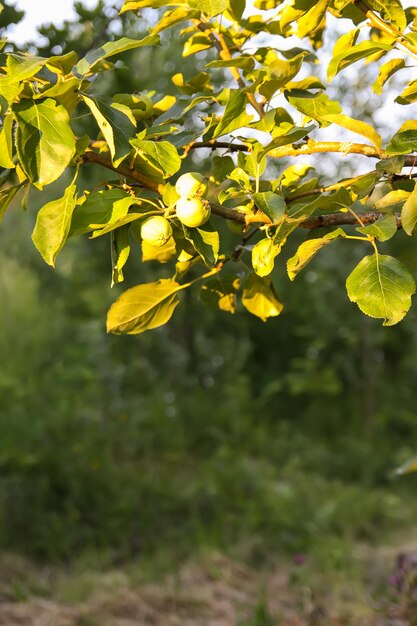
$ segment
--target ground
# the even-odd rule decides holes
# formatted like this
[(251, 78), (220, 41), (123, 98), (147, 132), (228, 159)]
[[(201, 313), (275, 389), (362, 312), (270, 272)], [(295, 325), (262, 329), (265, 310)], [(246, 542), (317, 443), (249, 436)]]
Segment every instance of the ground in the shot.
[[(89, 570), (78, 572), (49, 567), (36, 566), (16, 556), (4, 555), (0, 560), (0, 626), (279, 626), (414, 626), (411, 589), (393, 577), (399, 553), (405, 554), (411, 564), (416, 555), (417, 541), (382, 549), (356, 546), (348, 570), (323, 572), (304, 555), (297, 555), (291, 560), (277, 561), (274, 567), (261, 570), (215, 553), (205, 554), (188, 562), (157, 584), (141, 580), (140, 567), (131, 565), (100, 573)], [(411, 580), (413, 571), (406, 574)]]

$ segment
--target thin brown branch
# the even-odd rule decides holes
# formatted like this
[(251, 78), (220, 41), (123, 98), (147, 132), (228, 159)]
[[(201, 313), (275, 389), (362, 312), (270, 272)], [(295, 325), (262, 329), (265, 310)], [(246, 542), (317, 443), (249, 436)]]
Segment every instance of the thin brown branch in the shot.
[[(349, 213), (335, 213), (333, 214), (328, 214), (310, 217), (300, 224), (301, 227), (308, 229), (314, 229), (332, 226), (354, 225), (360, 223), (357, 217)], [(360, 220), (364, 225), (375, 223), (385, 215), (377, 212), (369, 212), (359, 215)], [(397, 221), (397, 227), (399, 230), (402, 226), (400, 216), (395, 216)]]
[[(143, 187), (159, 194), (163, 194), (164, 185), (151, 180), (141, 173), (122, 164), (116, 167), (109, 160), (93, 151), (87, 151), (81, 157), (84, 163), (91, 163), (99, 165), (108, 169), (124, 177), (135, 181)], [(246, 214), (231, 208), (225, 207), (211, 202), (210, 206), (213, 214), (228, 220), (234, 221), (242, 224), (248, 226), (252, 224), (257, 225), (267, 225), (271, 223), (268, 217), (260, 211), (250, 214)], [(338, 212), (338, 213), (320, 215), (311, 217), (300, 223), (300, 227), (310, 229), (322, 228), (330, 226), (353, 225), (359, 222), (358, 218), (351, 214)], [(377, 212), (368, 212), (360, 215), (360, 221), (365, 224), (370, 224), (375, 222), (384, 216)], [(397, 216), (397, 227), (401, 228), (401, 218)]]
[(190, 143), (185, 150), (188, 152), (195, 149), (205, 148), (213, 150), (218, 149), (226, 149), (231, 152), (246, 151), (244, 152), (250, 151), (250, 146), (243, 144), (238, 144), (230, 142), (222, 141), (211, 140), (209, 141), (203, 141)]
[[(321, 153), (359, 154), (367, 157), (379, 159), (388, 158), (389, 155), (384, 151), (378, 151), (376, 147), (366, 144), (347, 142), (320, 142), (309, 140), (304, 144), (300, 145), (294, 144), (285, 145), (274, 149), (267, 153), (267, 156), (274, 158), (296, 157), (306, 155), (312, 155)], [(221, 141), (211, 140), (191, 143), (187, 148), (187, 151), (203, 148), (213, 149), (225, 149), (232, 152), (242, 151), (247, 152), (251, 151), (250, 145)], [(408, 154), (410, 155), (404, 155), (406, 167), (414, 167), (417, 163), (417, 155)]]
[(145, 188), (158, 193), (163, 194), (164, 185), (153, 181), (140, 172), (123, 164), (121, 164), (116, 167), (105, 157), (93, 151), (87, 151), (80, 157), (84, 163), (94, 163), (113, 171), (122, 176), (134, 180)]
[[(214, 46), (217, 50), (221, 59), (224, 60), (231, 60), (232, 56), (224, 37), (220, 32), (214, 33), (210, 25), (206, 23), (195, 21), (198, 28), (203, 32), (207, 33)], [(257, 112), (261, 119), (264, 117), (264, 112), (263, 105), (257, 101), (253, 93), (246, 93), (248, 100)], [(230, 66), (228, 69), (240, 88), (243, 89), (246, 87), (246, 83), (241, 76), (238, 68)]]

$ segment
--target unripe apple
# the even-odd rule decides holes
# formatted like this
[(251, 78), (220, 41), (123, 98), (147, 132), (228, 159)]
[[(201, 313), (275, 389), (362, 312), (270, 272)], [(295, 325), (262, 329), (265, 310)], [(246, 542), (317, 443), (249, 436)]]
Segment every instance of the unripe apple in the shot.
[(179, 220), (185, 225), (191, 228), (198, 227), (207, 222), (211, 214), (211, 210), (209, 204), (200, 198), (196, 196), (192, 198), (180, 197), (176, 204), (176, 214)]
[(155, 247), (161, 247), (169, 240), (172, 235), (172, 227), (168, 220), (161, 216), (153, 216), (144, 221), (141, 226), (141, 237), (143, 241)]
[(197, 172), (189, 172), (180, 176), (176, 183), (175, 189), (180, 197), (189, 198), (196, 196), (205, 196), (207, 192), (207, 185), (203, 176), (203, 175)]

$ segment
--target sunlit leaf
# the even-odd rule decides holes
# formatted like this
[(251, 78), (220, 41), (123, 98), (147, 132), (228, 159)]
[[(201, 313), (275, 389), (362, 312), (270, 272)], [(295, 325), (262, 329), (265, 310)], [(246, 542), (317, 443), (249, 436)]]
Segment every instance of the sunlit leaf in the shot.
[(188, 5), (192, 8), (198, 9), (209, 17), (214, 17), (219, 14), (224, 12), (229, 6), (229, 0), (188, 0)]
[(86, 233), (115, 223), (122, 218), (127, 215), (129, 208), (133, 202), (132, 197), (121, 189), (112, 189), (110, 190), (101, 190), (90, 194), (81, 206), (77, 207), (73, 214), (70, 232), (70, 236), (74, 236)]
[(281, 245), (275, 245), (272, 240), (268, 238), (264, 238), (255, 244), (252, 250), (251, 260), (253, 268), (256, 274), (262, 277), (267, 276), (274, 270), (274, 260), (281, 250)]
[(123, 269), (129, 257), (130, 253), (129, 230), (128, 226), (126, 225), (119, 228), (112, 233), (111, 242), (112, 277), (111, 285), (112, 287), (117, 283), (123, 282), (124, 278)]
[(67, 110), (53, 99), (31, 101), (25, 98), (13, 106), (13, 110), (18, 122), (16, 137), (16, 145), (21, 167), (31, 182), (40, 189), (59, 178), (70, 162), (75, 151), (75, 138), (69, 123), (69, 116)]
[(195, 249), (200, 255), (207, 266), (212, 266), (217, 260), (219, 252), (220, 240), (218, 231), (212, 227), (208, 222), (199, 228), (189, 228), (183, 225), (184, 232), (186, 237), (192, 244)]
[(131, 150), (129, 139), (135, 135), (136, 131), (136, 126), (132, 117), (129, 109), (119, 104), (115, 104), (104, 98), (99, 97), (93, 98), (83, 95), (83, 99), (85, 103), (89, 108), (95, 119), (107, 142), (114, 165), (118, 166), (121, 162)]
[(78, 62), (73, 71), (77, 76), (82, 76), (94, 70), (94, 66), (99, 62), (114, 55), (119, 54), (128, 50), (150, 45), (158, 45), (160, 41), (158, 34), (152, 34), (140, 40), (131, 39), (124, 37), (115, 41), (107, 42), (97, 49), (88, 52), (86, 56)]
[(246, 125), (252, 120), (252, 116), (246, 113), (247, 95), (239, 90), (231, 90), (229, 99), (227, 103), (223, 116), (214, 133), (213, 138), (230, 133), (234, 130), (241, 128)]
[(164, 178), (169, 178), (179, 170), (181, 166), (181, 160), (175, 147), (168, 141), (153, 141), (134, 138), (130, 140), (130, 143), (144, 159), (149, 161), (152, 165), (160, 169)]
[(296, 254), (287, 261), (287, 270), (290, 280), (294, 280), (296, 276), (310, 261), (316, 254), (320, 250), (331, 243), (336, 239), (346, 237), (346, 233), (340, 228), (338, 228), (331, 232), (327, 233), (322, 237), (307, 240), (301, 244), (297, 250)]
[(406, 233), (410, 236), (414, 234), (417, 221), (417, 184), (416, 182), (414, 189), (406, 200), (403, 206), (401, 213), (401, 219), (403, 228)]
[(396, 324), (403, 319), (411, 305), (411, 297), (415, 292), (416, 286), (413, 277), (401, 263), (394, 257), (376, 254), (364, 257), (347, 279), (346, 286), (350, 300), (356, 303), (362, 312), (371, 317), (384, 319), (383, 326), (389, 326)]
[(171, 279), (162, 279), (156, 282), (138, 285), (124, 292), (113, 304), (108, 311), (107, 320), (107, 331), (116, 334), (138, 334), (165, 324), (171, 317), (176, 307), (179, 303), (177, 292), (185, 287)]
[(245, 278), (243, 285), (242, 304), (249, 312), (258, 317), (265, 322), (268, 318), (277, 316), (281, 313), (283, 306), (279, 300), (276, 293), (270, 278), (257, 276), (256, 274), (252, 273)]
[(66, 188), (63, 197), (48, 203), (41, 208), (38, 213), (36, 223), (32, 235), (32, 239), (36, 247), (46, 262), (51, 266), (55, 266), (56, 258), (66, 241), (70, 230), (72, 215), (76, 205), (77, 197), (77, 189), (75, 183)]
[(286, 203), (282, 196), (279, 194), (270, 191), (253, 194), (253, 198), (257, 207), (270, 219), (272, 224), (277, 224), (282, 218), (286, 210)]
[(373, 236), (377, 239), (382, 242), (387, 241), (393, 237), (398, 229), (396, 216), (388, 214), (382, 218), (371, 224), (361, 227), (357, 227), (356, 230), (361, 233)]

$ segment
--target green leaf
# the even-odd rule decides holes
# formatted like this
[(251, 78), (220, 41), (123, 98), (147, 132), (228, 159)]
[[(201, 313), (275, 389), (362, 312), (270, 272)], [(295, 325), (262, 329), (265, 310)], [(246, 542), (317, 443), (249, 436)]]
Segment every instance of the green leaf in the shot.
[(109, 224), (113, 224), (123, 217), (127, 215), (130, 205), (134, 204), (134, 199), (127, 193), (119, 189), (112, 189), (110, 190), (101, 190), (90, 194), (82, 205), (76, 208), (73, 215), (70, 232), (70, 236), (75, 236), (83, 234), (101, 227), (105, 227)]
[(117, 219), (117, 220), (106, 225), (97, 229), (92, 232), (90, 239), (95, 239), (99, 237), (103, 236), (121, 227), (141, 219), (143, 220), (146, 217), (155, 214), (155, 210), (151, 212), (143, 213), (136, 213), (130, 212)]
[(362, 121), (351, 118), (343, 114), (327, 114), (320, 118), (319, 122), (324, 119), (327, 122), (333, 123), (365, 137), (373, 143), (378, 150), (380, 150), (382, 145), (382, 139), (372, 126)]
[(297, 20), (298, 29), (297, 33), (299, 38), (303, 38), (310, 34), (319, 27), (320, 24), (324, 17), (329, 4), (329, 0), (318, 0), (311, 9)]
[(289, 278), (293, 281), (298, 273), (305, 267), (316, 254), (320, 250), (331, 243), (336, 239), (346, 237), (346, 233), (340, 228), (337, 229), (324, 235), (324, 236), (317, 238), (308, 240), (302, 243), (297, 250), (294, 256), (287, 260), (287, 271)]
[(282, 245), (275, 245), (272, 240), (268, 238), (264, 238), (255, 244), (252, 250), (251, 260), (253, 268), (256, 274), (262, 277), (267, 276), (274, 270), (274, 260), (281, 250)]
[(342, 110), (341, 105), (336, 101), (330, 100), (326, 93), (316, 95), (308, 94), (298, 97), (289, 95), (287, 98), (290, 104), (293, 106), (299, 111), (310, 118), (319, 120), (325, 116), (333, 114), (333, 115), (340, 114)]
[(217, 261), (219, 252), (220, 243), (218, 231), (213, 228), (208, 222), (199, 228), (190, 228), (183, 226), (186, 239), (190, 241), (195, 249), (200, 255), (207, 266), (212, 266)]
[(394, 101), (402, 105), (405, 105), (413, 103), (417, 100), (417, 80), (412, 80), (414, 81), (409, 82), (407, 87), (403, 91)]
[(213, 139), (223, 135), (231, 133), (234, 130), (241, 128), (246, 125), (252, 120), (252, 116), (246, 113), (247, 98), (245, 93), (244, 93), (239, 90), (231, 90), (229, 99), (226, 105), (224, 113), (221, 120), (213, 134)]
[(126, 225), (112, 232), (111, 243), (112, 278), (111, 284), (112, 288), (117, 283), (123, 282), (124, 278), (123, 269), (129, 257), (130, 253), (129, 231), (129, 227)]
[(417, 120), (407, 120), (392, 137), (386, 149), (388, 155), (406, 154), (417, 150)]
[(192, 8), (198, 9), (209, 17), (214, 17), (226, 11), (229, 7), (229, 0), (188, 0), (188, 5)]
[(199, 12), (196, 10), (191, 10), (187, 7), (178, 7), (174, 9), (165, 13), (157, 24), (152, 30), (152, 34), (159, 33), (172, 27), (186, 20), (195, 18), (199, 16)]
[(364, 41), (352, 47), (333, 58), (330, 61), (327, 72), (327, 77), (330, 82), (340, 71), (359, 60), (381, 51), (389, 51), (393, 48), (391, 45), (369, 41)]
[(333, 58), (338, 56), (347, 50), (352, 48), (355, 44), (359, 34), (360, 30), (357, 28), (345, 33), (339, 37), (334, 46), (332, 53)]
[(282, 218), (286, 210), (286, 205), (285, 201), (281, 195), (270, 191), (266, 192), (253, 194), (253, 198), (257, 207), (270, 219), (272, 224), (277, 224)]
[(265, 147), (259, 154), (264, 155), (268, 154), (270, 151), (288, 144), (297, 142), (307, 136), (307, 135), (318, 127), (314, 124), (310, 124), (310, 125), (302, 127), (294, 126), (289, 131), (282, 135), (274, 136), (273, 140), (268, 144)]
[(89, 108), (101, 130), (108, 145), (113, 163), (117, 167), (131, 151), (131, 146), (128, 140), (136, 134), (136, 127), (131, 118), (131, 114), (128, 107), (118, 104), (112, 104), (111, 101), (100, 97), (93, 98), (82, 95), (84, 101)]
[(154, 166), (161, 170), (164, 178), (169, 178), (181, 168), (181, 160), (175, 147), (169, 141), (158, 141), (144, 140), (135, 138), (130, 140), (130, 144), (135, 148), (140, 156), (151, 163)]
[(18, 83), (12, 83), (9, 78), (2, 75), (0, 75), (0, 114), (4, 114), (16, 97), (21, 89), (21, 85)]
[(55, 267), (56, 257), (63, 247), (67, 239), (71, 224), (72, 215), (76, 205), (77, 197), (77, 189), (74, 183), (66, 189), (63, 197), (48, 203), (41, 208), (38, 213), (36, 223), (32, 235), (32, 240), (41, 255), (48, 264)]
[(396, 259), (390, 256), (374, 254), (361, 259), (362, 260), (348, 277), (346, 284), (348, 295), (351, 301), (356, 303), (362, 312), (371, 317), (384, 319), (383, 326), (391, 326), (401, 321), (411, 306), (411, 297), (415, 292), (415, 282), (412, 276), (404, 266)]
[(220, 68), (235, 67), (251, 71), (254, 69), (255, 63), (253, 57), (249, 56), (238, 56), (230, 59), (220, 60), (216, 60), (212, 61), (205, 65), (206, 68)]
[(160, 40), (158, 34), (152, 34), (140, 40), (131, 39), (124, 37), (115, 41), (106, 43), (98, 49), (88, 52), (86, 56), (78, 62), (73, 71), (76, 76), (81, 77), (94, 70), (95, 65), (100, 61), (117, 54), (140, 47), (151, 45), (160, 45)]
[(395, 74), (396, 72), (405, 67), (405, 60), (401, 58), (395, 58), (382, 65), (380, 68), (378, 76), (374, 82), (372, 86), (374, 92), (378, 95), (382, 94), (383, 87), (389, 78)]
[(270, 277), (261, 277), (251, 272), (245, 279), (243, 285), (242, 304), (249, 312), (258, 317), (265, 322), (268, 318), (278, 316), (284, 307), (278, 298), (272, 283)]
[(396, 234), (397, 230), (397, 220), (395, 216), (388, 214), (374, 223), (363, 227), (357, 227), (356, 229), (358, 232), (376, 237), (380, 242), (386, 241), (392, 238)]
[(400, 189), (391, 191), (387, 194), (380, 198), (375, 202), (375, 207), (378, 211), (382, 211), (384, 212), (397, 210), (402, 207), (404, 203), (410, 195), (411, 192)]
[(181, 285), (171, 279), (162, 279), (156, 282), (138, 285), (124, 292), (113, 304), (108, 311), (107, 322), (107, 331), (116, 334), (138, 334), (148, 330), (156, 328), (168, 322), (179, 302), (177, 292), (189, 285)]
[(11, 84), (18, 83), (35, 75), (42, 67), (46, 63), (47, 59), (40, 57), (38, 57), (28, 53), (17, 52), (7, 54), (7, 74)]
[(236, 294), (240, 286), (240, 277), (234, 274), (229, 274), (221, 275), (217, 274), (215, 277), (208, 280), (201, 286), (201, 297), (202, 301), (223, 311), (233, 314), (236, 312), (237, 302)]
[(16, 145), (21, 167), (31, 182), (40, 189), (58, 179), (69, 164), (75, 151), (75, 138), (69, 123), (69, 116), (67, 110), (53, 99), (49, 99), (33, 101), (25, 99), (14, 105), (13, 110), (19, 125), (16, 134)]
[(400, 174), (404, 166), (405, 160), (403, 156), (393, 156), (395, 157), (390, 157), (382, 159), (376, 163), (376, 170), (378, 170), (395, 174)]
[(400, 0), (368, 0), (368, 6), (373, 9), (379, 12), (382, 18), (387, 21), (398, 27), (401, 32), (406, 28), (407, 22), (405, 13)]
[(120, 15), (121, 14), (130, 10), (138, 10), (144, 8), (159, 8), (167, 6), (178, 5), (184, 5), (188, 3), (184, 0), (124, 0), (124, 3), (120, 11)]
[(12, 159), (13, 153), (12, 141), (13, 119), (12, 115), (9, 114), (4, 117), (3, 125), (0, 131), (0, 167), (7, 169), (16, 167)]
[(402, 226), (405, 232), (409, 235), (413, 235), (415, 231), (415, 227), (417, 223), (417, 183), (416, 183), (413, 190), (405, 202), (402, 209), (401, 214)]
[(22, 186), (22, 184), (18, 184), (18, 185), (1, 189), (0, 190), (0, 223), (3, 218), (6, 211), (7, 210), (16, 194)]

